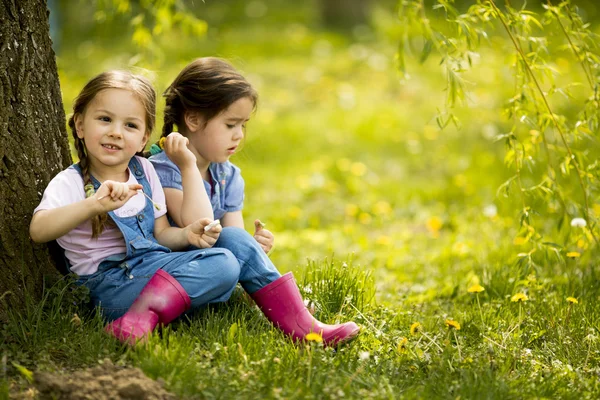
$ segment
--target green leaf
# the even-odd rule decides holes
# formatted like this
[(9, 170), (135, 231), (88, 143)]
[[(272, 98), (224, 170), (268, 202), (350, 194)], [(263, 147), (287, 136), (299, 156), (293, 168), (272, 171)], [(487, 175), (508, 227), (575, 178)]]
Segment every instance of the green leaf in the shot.
[(238, 329), (238, 325), (237, 323), (233, 323), (230, 327), (229, 329), (228, 336), (228, 343), (230, 344), (234, 342)]
[(426, 61), (430, 54), (433, 48), (433, 42), (430, 38), (425, 42), (419, 61), (422, 64)]
[(29, 383), (33, 383), (33, 372), (29, 370), (25, 367), (15, 362), (12, 362), (12, 364), (19, 372)]

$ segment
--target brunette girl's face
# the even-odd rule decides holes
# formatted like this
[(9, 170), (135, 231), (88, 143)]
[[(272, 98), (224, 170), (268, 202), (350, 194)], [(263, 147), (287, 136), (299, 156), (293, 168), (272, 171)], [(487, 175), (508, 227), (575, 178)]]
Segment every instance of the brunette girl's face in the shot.
[(203, 120), (201, 119), (194, 129), (190, 129), (189, 136), (191, 150), (195, 153), (199, 163), (205, 163), (207, 164), (211, 162), (220, 163), (227, 161), (237, 150), (244, 135), (245, 124), (247, 123), (254, 108), (254, 104), (250, 98), (244, 97), (234, 102), (225, 110), (210, 120), (205, 125)]
[(75, 117), (77, 136), (84, 141), (92, 171), (99, 171), (109, 169), (125, 171), (130, 160), (136, 153), (143, 150), (149, 136), (146, 130), (146, 111), (144, 105), (134, 93), (125, 89), (104, 89), (96, 94), (92, 101), (87, 105), (84, 112)]

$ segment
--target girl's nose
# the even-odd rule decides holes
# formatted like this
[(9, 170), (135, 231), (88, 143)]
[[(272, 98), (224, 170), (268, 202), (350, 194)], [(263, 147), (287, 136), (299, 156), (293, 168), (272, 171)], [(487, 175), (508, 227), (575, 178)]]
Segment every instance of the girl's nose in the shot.
[(120, 138), (123, 136), (122, 129), (122, 128), (118, 126), (114, 126), (110, 131), (109, 136)]
[(243, 127), (239, 127), (239, 128), (235, 130), (234, 135), (234, 140), (241, 140), (244, 136), (244, 132)]

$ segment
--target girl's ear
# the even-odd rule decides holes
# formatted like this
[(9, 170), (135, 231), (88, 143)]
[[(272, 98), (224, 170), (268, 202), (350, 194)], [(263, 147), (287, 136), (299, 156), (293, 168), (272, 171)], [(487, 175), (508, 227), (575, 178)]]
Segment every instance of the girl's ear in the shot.
[(201, 127), (203, 122), (201, 116), (198, 112), (190, 111), (189, 112), (185, 112), (184, 116), (184, 120), (186, 127), (187, 128), (189, 132), (194, 132), (198, 131)]
[(150, 137), (150, 133), (148, 132), (147, 131), (144, 135), (144, 136), (139, 149), (138, 148), (138, 152), (143, 152), (148, 141)]
[(82, 114), (77, 114), (74, 116), (75, 124), (75, 128), (77, 136), (80, 140), (84, 138), (83, 131), (83, 118)]

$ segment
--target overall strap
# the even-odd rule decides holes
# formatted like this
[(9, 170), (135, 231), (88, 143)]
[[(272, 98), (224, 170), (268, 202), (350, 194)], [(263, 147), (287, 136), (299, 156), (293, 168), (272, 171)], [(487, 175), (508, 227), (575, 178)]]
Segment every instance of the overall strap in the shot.
[(145, 175), (143, 167), (137, 157), (133, 156), (135, 157), (132, 157), (129, 163), (129, 168), (134, 174), (136, 179), (137, 179), (139, 183), (141, 180), (145, 180)]

